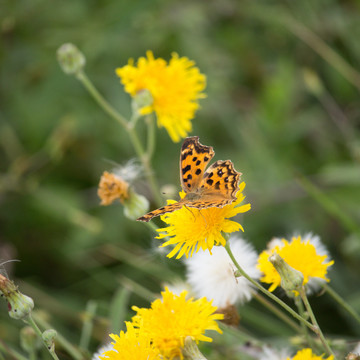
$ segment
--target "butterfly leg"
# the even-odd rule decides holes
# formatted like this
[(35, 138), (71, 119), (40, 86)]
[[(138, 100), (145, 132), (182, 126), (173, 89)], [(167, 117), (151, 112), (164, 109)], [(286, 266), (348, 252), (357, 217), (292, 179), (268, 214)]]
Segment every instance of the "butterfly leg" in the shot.
[(196, 217), (189, 207), (188, 208), (185, 204), (184, 207), (185, 208), (189, 211), (190, 211), (190, 212), (193, 216), (195, 221), (196, 219)]

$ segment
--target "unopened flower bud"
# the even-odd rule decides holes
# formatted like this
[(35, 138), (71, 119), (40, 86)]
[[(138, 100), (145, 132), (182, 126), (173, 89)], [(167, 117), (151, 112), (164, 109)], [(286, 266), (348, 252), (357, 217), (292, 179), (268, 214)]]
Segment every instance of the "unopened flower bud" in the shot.
[(29, 315), (34, 308), (34, 304), (33, 300), (29, 297), (20, 293), (16, 285), (10, 280), (0, 274), (0, 291), (7, 301), (8, 302), (9, 316), (15, 319), (22, 319)]
[(32, 327), (28, 326), (26, 326), (21, 329), (20, 334), (20, 340), (21, 346), (26, 352), (31, 353), (38, 347), (39, 343), (37, 335)]
[(54, 351), (55, 345), (55, 339), (57, 335), (57, 332), (53, 329), (48, 329), (43, 332), (42, 337), (47, 347), (50, 351)]
[(183, 353), (187, 359), (194, 360), (206, 360), (206, 359), (203, 354), (202, 355), (195, 341), (189, 336), (188, 335), (185, 339), (185, 344), (183, 349)]
[(74, 45), (70, 43), (66, 43), (61, 46), (57, 51), (57, 58), (60, 65), (63, 71), (67, 74), (78, 74), (82, 70), (85, 65), (86, 60), (82, 52)]
[(303, 274), (299, 271), (295, 269), (290, 266), (276, 253), (275, 253), (269, 257), (269, 260), (273, 265), (279, 274), (281, 278), (281, 287), (286, 291), (288, 295), (298, 292), (303, 284), (304, 278)]
[(150, 113), (153, 111), (152, 106), (153, 102), (153, 98), (151, 94), (147, 89), (144, 89), (140, 91), (133, 97), (132, 102), (132, 108), (133, 112), (141, 115), (145, 115)]
[(147, 213), (149, 209), (149, 201), (143, 196), (139, 194), (130, 189), (129, 193), (129, 197), (124, 203), (124, 214), (127, 218), (131, 220), (135, 220), (141, 216), (145, 213)]

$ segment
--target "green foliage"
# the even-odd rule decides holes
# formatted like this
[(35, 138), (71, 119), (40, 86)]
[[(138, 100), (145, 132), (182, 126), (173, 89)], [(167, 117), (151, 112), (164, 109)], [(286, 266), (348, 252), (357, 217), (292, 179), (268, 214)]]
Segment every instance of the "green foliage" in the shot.
[[(48, 322), (75, 346), (79, 344), (85, 306), (91, 300), (98, 304), (88, 351), (93, 352), (107, 337), (107, 331), (124, 329), (123, 321), (133, 317), (132, 305), (147, 306), (164, 282), (185, 274), (181, 262), (167, 258), (157, 250), (160, 244), (143, 224), (125, 220), (120, 204), (101, 208), (96, 192), (101, 173), (112, 168), (112, 162), (123, 164), (135, 155), (127, 134), (103, 112), (75, 78), (64, 74), (56, 61), (56, 49), (65, 42), (75, 43), (86, 57), (85, 71), (106, 99), (125, 116), (130, 114), (130, 102), (114, 72), (115, 68), (126, 64), (129, 58), (142, 57), (149, 48), (158, 57), (168, 59), (173, 51), (194, 61), (207, 78), (207, 98), (201, 101), (191, 135), (198, 135), (203, 143), (214, 145), (217, 159), (231, 159), (247, 183), (246, 195), (253, 208), (242, 219), (246, 237), (261, 252), (273, 236), (286, 237), (294, 232), (319, 234), (336, 262), (329, 275), (332, 287), (360, 312), (360, 222), (359, 201), (360, 197), (359, 74), (356, 69), (360, 63), (359, 24), (360, 7), (357, 1), (279, 1), (261, 2), (228, 0), (224, 1), (78, 1), (55, 3), (43, 0), (17, 2), (2, 0), (0, 17), (1, 44), (0, 113), (0, 260), (18, 259), (22, 262), (5, 265), (9, 277), (19, 284), (22, 292), (34, 298), (35, 308), (44, 312)], [(350, 339), (359, 338), (360, 327), (327, 296), (315, 299), (314, 309), (323, 330), (331, 336), (345, 334)], [(240, 308), (241, 329), (247, 329), (250, 338), (264, 339), (274, 336), (289, 335), (290, 329), (270, 313), (261, 316), (262, 307), (254, 301)], [(153, 169), (160, 185), (173, 184), (179, 188), (178, 161), (180, 145), (172, 143), (164, 129), (158, 129)], [(8, 344), (14, 350), (21, 351), (18, 338), (20, 324), (8, 317), (5, 302), (0, 302), (0, 345)], [(234, 335), (229, 332), (223, 337), (215, 336), (220, 348), (206, 354), (210, 358), (238, 359), (226, 348)], [(308, 32), (331, 48), (331, 52), (323, 50)], [(141, 140), (145, 139), (144, 125), (139, 121)], [(143, 183), (139, 181), (138, 190), (147, 196)]]

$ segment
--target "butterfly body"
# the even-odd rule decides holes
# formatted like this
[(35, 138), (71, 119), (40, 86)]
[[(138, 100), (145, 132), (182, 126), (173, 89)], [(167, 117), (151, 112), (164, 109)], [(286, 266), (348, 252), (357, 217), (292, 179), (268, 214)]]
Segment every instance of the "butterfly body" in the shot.
[(186, 196), (176, 203), (167, 205), (146, 214), (136, 220), (148, 222), (154, 217), (180, 209), (184, 206), (200, 209), (211, 207), (222, 207), (231, 203), (236, 200), (236, 194), (238, 190), (241, 173), (235, 170), (233, 164), (230, 160), (223, 161), (221, 160), (217, 161), (213, 164), (205, 171), (208, 164), (215, 154), (214, 150), (211, 146), (207, 146), (200, 144), (198, 136), (186, 138), (182, 146), (180, 157), (180, 180), (182, 188)]

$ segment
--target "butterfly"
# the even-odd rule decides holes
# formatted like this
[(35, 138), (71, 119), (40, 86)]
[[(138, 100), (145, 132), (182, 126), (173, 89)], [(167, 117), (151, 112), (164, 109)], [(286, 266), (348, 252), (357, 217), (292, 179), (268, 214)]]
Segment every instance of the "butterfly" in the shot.
[(198, 135), (191, 137), (187, 137), (184, 141), (181, 149), (180, 160), (180, 179), (182, 188), (185, 193), (185, 197), (175, 203), (164, 206), (148, 213), (137, 219), (139, 221), (148, 222), (154, 217), (178, 210), (184, 206), (202, 209), (212, 207), (222, 207), (231, 203), (236, 200), (236, 195), (239, 188), (239, 184), (241, 173), (235, 170), (232, 162), (229, 160), (224, 161), (220, 160), (215, 162), (205, 171), (208, 164), (215, 154), (214, 150), (211, 146), (207, 146), (200, 144)]

